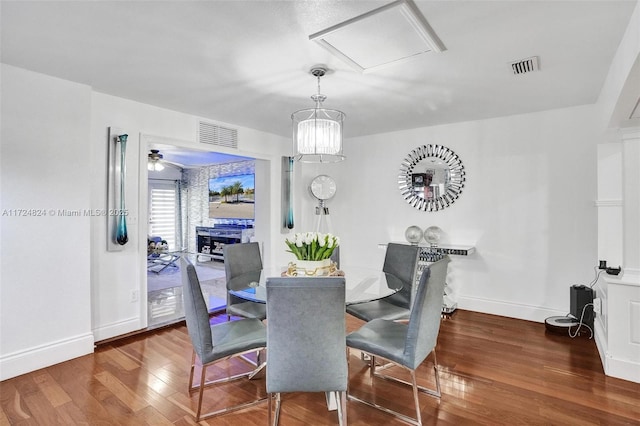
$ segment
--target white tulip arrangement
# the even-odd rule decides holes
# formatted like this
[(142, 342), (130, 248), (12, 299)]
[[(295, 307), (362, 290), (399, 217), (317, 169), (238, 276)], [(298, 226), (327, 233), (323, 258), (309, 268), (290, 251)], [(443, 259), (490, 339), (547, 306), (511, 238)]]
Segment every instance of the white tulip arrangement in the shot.
[(298, 260), (318, 261), (330, 258), (335, 248), (339, 246), (340, 241), (338, 237), (329, 233), (325, 234), (317, 232), (308, 232), (304, 233), (296, 233), (291, 240), (287, 238), (285, 241), (290, 250), (287, 250), (294, 254)]

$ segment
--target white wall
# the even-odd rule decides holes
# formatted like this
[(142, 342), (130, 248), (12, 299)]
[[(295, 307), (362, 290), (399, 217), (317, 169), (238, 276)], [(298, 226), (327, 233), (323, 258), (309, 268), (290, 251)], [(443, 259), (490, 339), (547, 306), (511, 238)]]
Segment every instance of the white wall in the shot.
[(640, 176), (640, 119), (629, 119), (640, 94), (640, 2), (637, 3), (628, 27), (615, 55), (596, 105), (602, 133), (598, 150), (598, 257), (613, 267), (622, 266), (622, 273), (617, 276), (603, 274), (595, 285), (596, 297), (600, 299), (601, 312), (595, 316), (595, 338), (605, 373), (612, 376), (640, 383), (640, 295)]
[[(91, 92), (90, 87), (7, 66), (2, 64), (1, 195), (1, 216), (0, 323), (0, 380), (85, 354), (93, 351), (90, 311), (90, 260), (89, 217), (81, 213), (90, 207), (90, 180), (89, 147)], [(34, 209), (29, 214), (15, 209)]]
[[(598, 105), (418, 129), (346, 140), (345, 147), (346, 161), (335, 165), (297, 165), (295, 189), (296, 232), (313, 228), (315, 202), (306, 190), (311, 177), (324, 172), (333, 175), (338, 183), (337, 197), (329, 202), (334, 231), (343, 239), (342, 256), (344, 263), (378, 266), (383, 255), (377, 243), (403, 240), (405, 227), (438, 225), (447, 233), (443, 243), (476, 245), (477, 255), (453, 259), (450, 283), (459, 295), (460, 307), (515, 317), (537, 320), (568, 312), (568, 286), (591, 281), (596, 260), (596, 229), (595, 210), (597, 122), (608, 121), (616, 104), (610, 100), (628, 85), (628, 74), (637, 62), (638, 44), (630, 40), (624, 50), (637, 53), (614, 63)], [(146, 246), (139, 241), (146, 233), (137, 222), (146, 218), (141, 194), (146, 194), (146, 142), (141, 134), (179, 140), (178, 146), (202, 150), (195, 141), (196, 117), (93, 92), (89, 87), (2, 65), (2, 201), (1, 210), (16, 208), (104, 208), (106, 204), (107, 128), (120, 127), (130, 135), (128, 153), (127, 207), (131, 210), (129, 243), (123, 252), (106, 252), (106, 223), (104, 218), (2, 218), (0, 291), (1, 297), (0, 375), (2, 379), (89, 352), (92, 328), (97, 341), (139, 328), (144, 322), (144, 303), (130, 303), (130, 291), (143, 287)], [(396, 185), (400, 162), (416, 146), (433, 143), (446, 145), (461, 156), (467, 171), (467, 185), (459, 200), (450, 208), (436, 213), (417, 212), (402, 199)], [(257, 156), (256, 174), (270, 183), (269, 206), (263, 216), (269, 225), (257, 230), (257, 239), (265, 242), (268, 266), (283, 265), (288, 259), (283, 241), (287, 233), (281, 232), (280, 189), (280, 156), (290, 154), (289, 139), (239, 127), (240, 155)], [(46, 257), (34, 251), (34, 245), (46, 247)], [(639, 20), (637, 9), (630, 27)]]
[[(106, 248), (106, 221), (102, 218), (94, 218), (91, 223), (92, 247), (91, 264), (92, 292), (92, 323), (96, 341), (123, 334), (146, 326), (146, 305), (131, 301), (131, 291), (137, 291), (145, 295), (146, 269), (146, 203), (140, 204), (141, 198), (147, 195), (147, 174), (146, 165), (148, 149), (147, 145), (157, 134), (163, 142), (174, 141), (176, 145), (192, 149), (213, 150), (213, 146), (196, 143), (198, 117), (180, 113), (100, 93), (94, 92), (92, 96), (92, 115), (91, 136), (92, 152), (91, 165), (94, 175), (91, 184), (91, 208), (103, 208), (106, 202), (107, 174), (106, 170), (107, 128), (117, 127), (129, 134), (127, 153), (127, 201), (130, 239), (122, 252), (108, 252)], [(238, 128), (238, 150), (214, 149), (218, 151), (259, 158), (261, 163), (269, 164), (270, 171), (259, 170), (261, 174), (277, 184), (271, 185), (274, 190), (266, 195), (270, 198), (257, 204), (257, 237), (271, 248), (272, 231), (278, 220), (276, 206), (280, 206), (279, 167), (279, 157), (288, 153), (289, 142), (284, 138), (228, 124), (220, 123), (227, 127)]]
[[(538, 321), (552, 315), (563, 315), (569, 312), (569, 287), (574, 284), (587, 284), (593, 279), (596, 262), (596, 215), (594, 204), (596, 193), (596, 136), (593, 105), (538, 113), (410, 130), (346, 140), (344, 150), (348, 160), (336, 165), (303, 167), (300, 185), (304, 189), (314, 175), (326, 172), (337, 179), (338, 193), (329, 203), (334, 231), (342, 240), (341, 256), (344, 264), (379, 265), (384, 254), (376, 245), (390, 241), (404, 241), (404, 230), (412, 224), (424, 229), (435, 224), (446, 232), (443, 244), (468, 244), (476, 247), (478, 253), (468, 258), (456, 256), (451, 265), (450, 285), (456, 290), (461, 308)], [(439, 212), (417, 211), (402, 199), (397, 182), (401, 162), (410, 151), (423, 144), (443, 144), (461, 156), (466, 170), (467, 183), (461, 196), (451, 207)], [(301, 231), (312, 227), (314, 201), (306, 191), (300, 191), (303, 198)]]
[(143, 280), (145, 269), (141, 257), (142, 249), (146, 247), (146, 238), (143, 245), (139, 237), (140, 226), (146, 227), (146, 217), (139, 213), (139, 199), (142, 194), (146, 197), (146, 181), (144, 190), (140, 190), (140, 176), (143, 171), (141, 162), (140, 133), (151, 130), (167, 136), (191, 140), (195, 138), (192, 117), (111, 96), (93, 92), (91, 116), (91, 164), (94, 174), (91, 184), (91, 207), (95, 209), (105, 208), (107, 200), (107, 136), (109, 127), (116, 127), (128, 134), (127, 159), (126, 205), (129, 212), (127, 219), (129, 241), (121, 252), (107, 252), (107, 219), (98, 217), (91, 220), (91, 237), (92, 321), (96, 342), (101, 340), (142, 328), (146, 325), (146, 318), (139, 302), (132, 302), (130, 297), (132, 290), (144, 295)]
[[(146, 278), (146, 239), (141, 243), (140, 235), (146, 238), (147, 140), (140, 145), (141, 135), (162, 135), (165, 140), (178, 140), (188, 148), (209, 150), (213, 148), (196, 143), (197, 117), (166, 110), (95, 92), (89, 87), (2, 64), (2, 128), (1, 211), (8, 213), (1, 217), (1, 288), (0, 379), (4, 379), (91, 352), (94, 342), (139, 329), (146, 324), (146, 302), (130, 302), (132, 289), (144, 295)], [(279, 240), (280, 172), (280, 156), (289, 154), (290, 144), (286, 138), (238, 127), (239, 149), (225, 152), (259, 158), (256, 170), (263, 182), (274, 189), (263, 192), (262, 209), (258, 214), (263, 224), (257, 234), (270, 250), (274, 245), (272, 234)], [(130, 213), (128, 218), (129, 242), (121, 252), (107, 252), (106, 218), (83, 215), (85, 209), (102, 209), (106, 208), (108, 127), (116, 127), (129, 134), (127, 156), (126, 206)], [(11, 213), (15, 209), (46, 209), (47, 217), (14, 217)], [(57, 210), (65, 210), (78, 216), (63, 216)]]

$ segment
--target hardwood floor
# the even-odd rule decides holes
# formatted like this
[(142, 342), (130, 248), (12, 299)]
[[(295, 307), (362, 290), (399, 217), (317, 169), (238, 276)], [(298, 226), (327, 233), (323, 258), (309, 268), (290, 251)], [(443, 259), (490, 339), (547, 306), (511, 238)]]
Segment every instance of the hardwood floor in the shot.
[[(437, 350), (442, 390), (441, 401), (421, 393), (420, 400), (423, 423), (429, 425), (640, 425), (640, 384), (607, 377), (603, 373), (595, 343), (584, 336), (575, 338), (547, 333), (543, 324), (465, 311), (459, 311), (442, 323)], [(187, 387), (191, 347), (185, 327), (180, 325), (98, 346), (95, 353), (14, 378), (0, 383), (0, 425), (67, 425), (78, 424), (101, 425), (194, 425), (193, 410), (197, 402), (196, 394), (188, 396)], [(352, 352), (350, 359), (350, 393), (372, 398), (412, 416), (413, 399), (409, 389), (376, 379), (373, 392), (368, 373), (357, 352)], [(327, 411), (323, 394), (284, 394), (280, 425), (337, 425), (337, 413)], [(264, 395), (264, 379), (249, 381), (235, 381), (218, 388), (205, 391), (203, 410)], [(267, 403), (252, 408), (201, 422), (202, 425), (265, 425), (267, 421)], [(351, 425), (405, 424), (389, 415), (354, 401), (348, 401), (348, 420)], [(211, 377), (250, 368), (244, 361), (236, 360), (225, 364), (225, 368), (209, 368)], [(423, 384), (429, 385), (433, 378), (430, 358), (418, 369)], [(347, 325), (350, 331), (360, 326), (360, 321), (348, 316)], [(222, 314), (211, 321), (224, 321)]]

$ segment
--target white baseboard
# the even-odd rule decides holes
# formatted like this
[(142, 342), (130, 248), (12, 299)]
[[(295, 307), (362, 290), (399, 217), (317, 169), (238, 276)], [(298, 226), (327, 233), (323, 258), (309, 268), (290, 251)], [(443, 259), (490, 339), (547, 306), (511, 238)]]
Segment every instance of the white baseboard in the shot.
[(605, 366), (605, 375), (637, 383), (640, 383), (640, 363), (632, 361), (615, 358), (607, 354)]
[(93, 335), (96, 343), (97, 342), (126, 334), (144, 328), (141, 324), (141, 319), (137, 317), (127, 319), (99, 327), (93, 329)]
[(633, 382), (640, 383), (640, 362), (617, 358), (608, 353), (608, 344), (602, 323), (597, 317), (594, 326), (595, 340), (605, 375)]
[(457, 299), (459, 308), (461, 309), (479, 312), (519, 319), (537, 322), (544, 322), (545, 319), (551, 316), (563, 316), (568, 313), (537, 306), (512, 303), (502, 301), (469, 297), (459, 296)]
[(601, 363), (606, 374), (606, 358), (607, 348), (608, 343), (606, 339), (606, 335), (602, 321), (599, 315), (597, 315), (594, 322), (594, 337), (601, 361)]
[(5, 355), (0, 358), (0, 380), (4, 380), (75, 358), (94, 352), (94, 339), (92, 333), (87, 333), (81, 335), (41, 345), (27, 349)]

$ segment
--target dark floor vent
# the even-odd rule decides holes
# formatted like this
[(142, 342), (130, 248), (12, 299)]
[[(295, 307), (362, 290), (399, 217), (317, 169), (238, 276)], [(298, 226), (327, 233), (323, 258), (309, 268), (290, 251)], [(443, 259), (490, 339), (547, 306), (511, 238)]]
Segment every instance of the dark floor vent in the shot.
[(538, 56), (532, 57), (513, 62), (511, 63), (511, 67), (514, 75), (517, 75), (531, 72), (539, 70), (539, 65)]
[(215, 124), (203, 121), (199, 121), (198, 134), (198, 139), (200, 143), (203, 143), (237, 149), (237, 129), (226, 128)]

